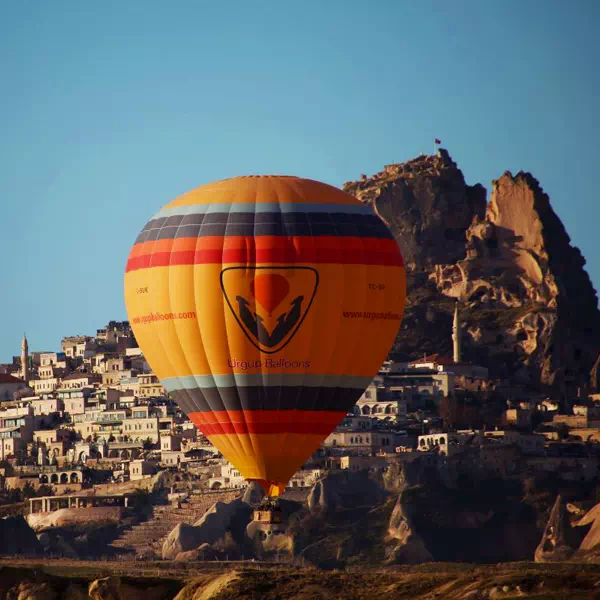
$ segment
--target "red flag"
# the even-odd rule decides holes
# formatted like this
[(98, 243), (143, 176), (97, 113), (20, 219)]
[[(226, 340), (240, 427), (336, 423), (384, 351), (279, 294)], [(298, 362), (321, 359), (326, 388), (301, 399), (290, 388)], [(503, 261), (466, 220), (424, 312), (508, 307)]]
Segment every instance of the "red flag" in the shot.
[(441, 140), (440, 140), (436, 138), (435, 140), (435, 144), (440, 145), (442, 143)]

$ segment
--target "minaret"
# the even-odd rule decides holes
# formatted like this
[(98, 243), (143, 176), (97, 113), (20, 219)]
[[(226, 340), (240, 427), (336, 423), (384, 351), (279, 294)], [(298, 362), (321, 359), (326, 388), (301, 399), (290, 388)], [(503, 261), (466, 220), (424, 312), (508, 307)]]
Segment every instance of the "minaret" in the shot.
[(453, 359), (456, 364), (461, 363), (460, 333), (459, 313), (458, 306), (458, 301), (455, 306), (452, 334), (453, 346)]
[(27, 386), (29, 379), (29, 362), (28, 347), (28, 343), (25, 333), (21, 345), (21, 372), (22, 378)]
[(45, 466), (47, 463), (47, 453), (46, 446), (41, 444), (38, 448), (38, 465), (41, 466)]

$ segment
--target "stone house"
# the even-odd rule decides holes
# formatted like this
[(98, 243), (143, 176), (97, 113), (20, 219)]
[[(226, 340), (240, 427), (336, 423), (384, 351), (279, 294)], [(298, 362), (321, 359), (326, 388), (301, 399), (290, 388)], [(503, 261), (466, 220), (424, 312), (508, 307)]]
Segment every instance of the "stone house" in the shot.
[(146, 478), (150, 476), (155, 472), (156, 468), (156, 464), (155, 462), (142, 459), (132, 460), (129, 467), (130, 476), (130, 480), (134, 481)]
[(18, 378), (8, 374), (0, 374), (0, 401), (9, 400), (13, 400), (13, 394), (17, 391), (21, 389), (25, 389), (27, 386), (26, 382)]

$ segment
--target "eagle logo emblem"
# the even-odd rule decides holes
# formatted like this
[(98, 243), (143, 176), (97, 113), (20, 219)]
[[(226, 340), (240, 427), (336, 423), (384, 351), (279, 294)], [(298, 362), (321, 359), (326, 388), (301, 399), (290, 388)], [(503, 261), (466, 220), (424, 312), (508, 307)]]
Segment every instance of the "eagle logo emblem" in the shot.
[(279, 352), (290, 342), (302, 324), (313, 302), (319, 282), (319, 276), (317, 270), (311, 267), (279, 267), (273, 266), (245, 267), (231, 267), (223, 269), (220, 276), (221, 287), (227, 304), (237, 322), (253, 345), (263, 353), (272, 354)]

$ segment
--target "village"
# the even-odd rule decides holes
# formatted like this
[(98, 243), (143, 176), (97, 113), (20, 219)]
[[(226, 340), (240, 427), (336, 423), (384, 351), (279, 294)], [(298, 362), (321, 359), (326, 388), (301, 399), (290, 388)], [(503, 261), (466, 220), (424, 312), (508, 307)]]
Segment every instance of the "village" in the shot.
[[(0, 367), (0, 469), (3, 505), (26, 501), (29, 523), (34, 523), (60, 509), (77, 507), (81, 514), (98, 507), (128, 508), (135, 501), (134, 494), (163, 473), (169, 473), (168, 506), (155, 506), (149, 520), (123, 536), (121, 547), (141, 554), (149, 534), (161, 542), (178, 522), (196, 522), (216, 500), (233, 500), (248, 485), (235, 467), (223, 458), (171, 399), (142, 355), (128, 322), (110, 322), (93, 336), (63, 337), (60, 352), (31, 352), (24, 336), (20, 355)], [(510, 387), (507, 382), (489, 380), (487, 368), (461, 361), (460, 316), (457, 304), (452, 332), (453, 356), (430, 355), (410, 362), (386, 361), (359, 401), (288, 484), (286, 496), (302, 501), (323, 476), (334, 471), (362, 471), (383, 475), (394, 465), (404, 465), (416, 461), (435, 469), (445, 482), (464, 477), (507, 479), (549, 473), (567, 482), (589, 482), (598, 477), (600, 429), (600, 397), (553, 398)]]

